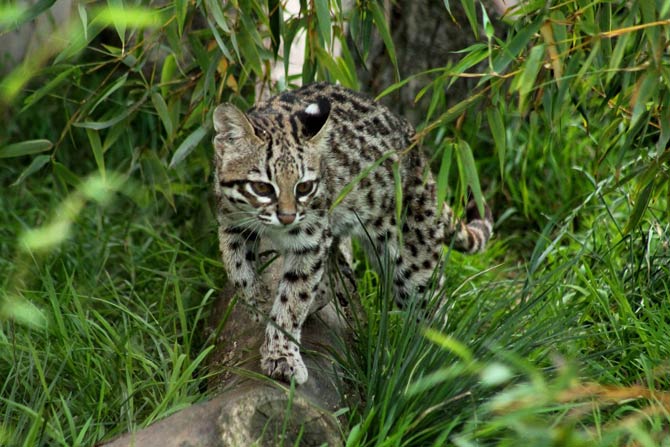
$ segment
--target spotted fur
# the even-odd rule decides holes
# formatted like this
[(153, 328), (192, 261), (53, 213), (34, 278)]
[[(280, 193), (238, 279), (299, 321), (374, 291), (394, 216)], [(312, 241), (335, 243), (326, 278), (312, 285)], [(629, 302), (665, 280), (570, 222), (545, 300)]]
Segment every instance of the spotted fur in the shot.
[[(446, 205), (438, 216), (435, 183), (419, 150), (403, 151), (411, 145), (415, 132), (410, 124), (370, 98), (339, 86), (327, 84), (313, 84), (274, 97), (244, 113), (228, 103), (220, 106), (214, 112), (215, 184), (218, 212), (220, 248), (229, 275), (252, 307), (261, 307), (269, 298), (269, 292), (261, 288), (255, 268), (254, 245), (259, 236), (269, 237), (284, 256), (283, 274), (274, 298), (261, 355), (261, 365), (265, 373), (276, 378), (304, 383), (309, 375), (299, 353), (300, 330), (319, 288), (330, 251), (342, 238), (350, 236), (359, 239), (372, 260), (387, 258), (393, 263), (396, 302), (402, 307), (415, 292), (422, 293), (428, 286), (445, 244), (466, 252), (482, 250), (492, 231), (492, 218), (489, 210), (481, 217), (474, 205), (468, 206), (468, 223), (454, 218), (452, 210)], [(401, 179), (405, 213), (402, 223), (396, 220), (396, 197), (393, 167), (397, 162)], [(330, 211), (344, 187), (386, 154), (391, 154), (364, 178)]]

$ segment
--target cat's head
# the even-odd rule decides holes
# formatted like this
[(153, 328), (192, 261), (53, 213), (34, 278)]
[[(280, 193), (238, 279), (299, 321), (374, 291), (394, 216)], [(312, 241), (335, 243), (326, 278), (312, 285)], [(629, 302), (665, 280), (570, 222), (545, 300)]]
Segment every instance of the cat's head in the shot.
[(240, 215), (222, 216), (227, 219), (238, 221), (252, 218), (266, 225), (278, 228), (292, 227), (310, 217), (314, 218), (313, 210), (319, 206), (324, 187), (322, 183), (322, 154), (327, 152), (329, 141), (329, 127), (330, 104), (325, 98), (304, 106), (303, 110), (293, 113), (271, 109), (256, 110), (246, 114), (231, 104), (222, 104), (216, 108), (213, 118), (216, 134), (214, 138), (215, 189), (220, 201), (227, 201), (227, 208), (236, 210)]

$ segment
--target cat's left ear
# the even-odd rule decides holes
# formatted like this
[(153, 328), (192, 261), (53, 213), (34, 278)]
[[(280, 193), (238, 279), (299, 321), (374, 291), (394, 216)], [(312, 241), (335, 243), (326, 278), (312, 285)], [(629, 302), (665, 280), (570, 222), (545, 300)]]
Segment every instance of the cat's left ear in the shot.
[(313, 144), (317, 144), (325, 140), (329, 132), (329, 118), (331, 110), (330, 102), (326, 98), (322, 97), (310, 104), (302, 111), (297, 114), (298, 118), (302, 125), (302, 132), (307, 141)]
[(241, 139), (252, 140), (256, 139), (253, 127), (246, 114), (230, 103), (225, 103), (216, 107), (213, 116), (213, 122), (215, 131), (217, 135), (223, 134), (232, 139)]

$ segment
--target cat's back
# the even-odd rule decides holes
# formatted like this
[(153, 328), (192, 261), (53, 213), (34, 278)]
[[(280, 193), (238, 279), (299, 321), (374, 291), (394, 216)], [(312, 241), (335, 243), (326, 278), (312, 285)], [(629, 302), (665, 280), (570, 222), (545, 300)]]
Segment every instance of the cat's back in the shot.
[(303, 113), (310, 107), (323, 105), (326, 100), (330, 115), (329, 120), (336, 140), (345, 140), (379, 147), (383, 151), (393, 149), (397, 150), (406, 147), (410, 142), (414, 134), (414, 129), (409, 123), (369, 96), (338, 85), (325, 83), (314, 83), (289, 91), (284, 92), (256, 105), (250, 112), (261, 114), (267, 113), (282, 114), (289, 116)]

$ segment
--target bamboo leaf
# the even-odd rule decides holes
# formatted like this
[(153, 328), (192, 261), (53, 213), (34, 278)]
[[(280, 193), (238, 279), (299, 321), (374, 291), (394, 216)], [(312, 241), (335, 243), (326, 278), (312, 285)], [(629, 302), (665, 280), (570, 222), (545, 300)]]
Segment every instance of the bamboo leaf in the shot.
[(165, 129), (168, 140), (172, 140), (173, 136), (174, 129), (171, 117), (170, 116), (167, 105), (165, 101), (160, 93), (155, 90), (151, 95), (152, 102), (154, 106)]
[(651, 23), (655, 22), (657, 18), (656, 16), (657, 4), (655, 0), (638, 0), (637, 4), (639, 5), (641, 11), (643, 23)]
[(536, 88), (535, 81), (542, 65), (544, 53), (545, 53), (545, 46), (542, 44), (536, 46), (531, 49), (530, 54), (525, 64), (521, 75), (516, 78), (516, 86), (519, 90), (520, 95), (519, 100), (519, 108), (522, 112), (525, 108), (526, 98), (531, 91)]
[(49, 151), (53, 146), (51, 141), (44, 139), (37, 139), (35, 140), (29, 140), (8, 145), (0, 148), (0, 158), (6, 158), (22, 156)]
[[(303, 62), (302, 71), (302, 83), (307, 84), (315, 81), (316, 67), (315, 60), (307, 54)], [(306, 52), (309, 51), (307, 45)]]
[(125, 41), (126, 27), (125, 18), (129, 15), (124, 11), (124, 7), (123, 0), (107, 0), (108, 5), (115, 10), (118, 16), (115, 20), (111, 20), (116, 30), (120, 40), (125, 47)]
[(554, 37), (554, 42), (558, 49), (559, 54), (563, 54), (568, 49), (567, 45), (569, 41), (568, 38), (568, 30), (567, 21), (565, 16), (561, 10), (556, 10), (551, 13), (551, 17), (552, 33)]
[[(154, 191), (160, 192), (171, 206), (174, 207), (174, 199), (170, 177), (165, 166), (164, 161), (158, 158), (157, 154), (153, 151), (148, 151), (141, 155), (140, 162), (146, 177), (146, 181)], [(141, 196), (139, 200), (143, 200)]]
[(283, 41), (283, 56), (284, 74), (285, 78), (288, 78), (290, 59), (291, 48), (294, 40), (297, 34), (304, 25), (305, 23), (305, 17), (291, 20), (284, 26)]
[(82, 27), (84, 31), (84, 38), (88, 40), (88, 35), (87, 31), (88, 25), (88, 16), (86, 8), (83, 3), (79, 3), (78, 6), (78, 12), (82, 25)]
[(79, 71), (79, 67), (75, 66), (72, 66), (61, 72), (43, 86), (25, 98), (23, 107), (20, 112), (25, 111), (57, 87), (73, 73)]
[(667, 18), (668, 15), (670, 11), (670, 2), (662, 2), (662, 4), (661, 8), (659, 12), (659, 17), (663, 18)]
[(654, 181), (649, 181), (638, 194), (635, 200), (635, 204), (624, 230), (624, 234), (630, 233), (639, 223), (650, 201), (654, 187)]
[(4, 3), (0, 5), (0, 30), (3, 30), (15, 28), (19, 26), (27, 10), (27, 6), (24, 4), (10, 4)]
[(329, 53), (323, 49), (319, 47), (315, 47), (315, 52), (317, 59), (322, 66), (325, 67), (328, 77), (332, 80), (340, 81), (339, 82), (344, 85), (348, 85), (348, 76), (342, 71), (340, 67), (337, 63)]
[(240, 18), (241, 19), (242, 29), (248, 34), (255, 45), (260, 49), (265, 49), (266, 45), (263, 40), (263, 37), (261, 37), (257, 24), (252, 18), (251, 14), (242, 14)]
[(388, 25), (380, 6), (377, 2), (373, 1), (369, 5), (373, 20), (382, 38), (394, 68), (394, 80), (397, 81), (400, 79), (398, 64), (394, 44), (388, 28)]
[(655, 75), (646, 74), (636, 86), (637, 90), (633, 100), (633, 112), (631, 118), (630, 127), (631, 129), (635, 127), (639, 120), (647, 110), (647, 102), (656, 95), (658, 88), (658, 82)]
[(121, 88), (126, 82), (128, 78), (128, 72), (118, 79), (108, 87), (103, 90), (100, 94), (97, 100), (93, 104), (87, 112), (87, 114), (90, 114), (104, 101), (117, 90)]
[(474, 35), (475, 39), (479, 39), (479, 31), (477, 22), (476, 9), (474, 0), (461, 0), (461, 3)]
[(487, 39), (493, 39), (495, 32), (495, 30), (491, 22), (483, 2), (479, 4), (481, 8), (483, 25)]
[(14, 183), (12, 183), (12, 187), (20, 184), (28, 177), (33, 174), (37, 172), (51, 160), (51, 156), (42, 154), (35, 157), (30, 164), (20, 175)]
[(188, 0), (175, 0), (174, 5), (175, 16), (176, 16), (178, 27), (178, 33), (180, 37), (182, 36), (186, 19), (188, 8)]
[(176, 60), (174, 54), (170, 54), (165, 57), (161, 71), (161, 92), (163, 96), (167, 97), (169, 94), (169, 89), (168, 84), (175, 78), (175, 74), (177, 71), (177, 65)]
[(341, 46), (342, 52), (341, 59), (338, 59), (338, 65), (342, 66), (342, 71), (346, 73), (347, 77), (347, 83), (344, 85), (354, 90), (358, 90), (360, 89), (357, 77), (356, 64), (354, 60), (347, 44), (346, 39), (339, 35)]
[(450, 6), (450, 0), (443, 0), (443, 1), (445, 8), (450, 15), (451, 16), (453, 17)]
[(65, 184), (76, 188), (80, 185), (81, 179), (73, 172), (61, 163), (57, 162), (53, 162), (53, 165), (55, 176)]
[(88, 122), (74, 123), (73, 125), (76, 127), (98, 130), (105, 129), (113, 126), (136, 112), (139, 107), (145, 102), (149, 94), (148, 90), (142, 98), (130, 107), (126, 109), (115, 117), (105, 121), (93, 122)]
[(512, 37), (508, 45), (503, 44), (500, 53), (493, 59), (492, 66), (494, 73), (503, 73), (511, 62), (526, 48), (530, 41), (543, 24), (543, 18), (540, 17), (532, 23), (524, 27)]
[(9, 5), (5, 6), (3, 3), (1, 11), (3, 15), (7, 14), (7, 17), (0, 19), (0, 25), (9, 24), (14, 26), (8, 27), (3, 26), (4, 29), (8, 28), (13, 29), (17, 28), (22, 24), (32, 20), (53, 6), (56, 0), (39, 0), (28, 7), (20, 3), (19, 1), (17, 6), (13, 7)]
[(609, 59), (609, 68), (606, 74), (606, 81), (608, 84), (617, 73), (618, 73), (621, 66), (621, 62), (625, 53), (626, 48), (628, 47), (630, 35), (628, 34), (624, 34), (618, 38), (615, 46), (611, 56)]
[[(670, 140), (670, 107), (662, 107), (660, 113), (660, 118), (661, 130), (659, 138), (657, 142), (657, 149), (660, 151), (665, 149), (667, 145)], [(666, 92), (663, 99), (660, 104), (668, 104), (668, 98), (670, 98), (670, 93)]]
[(230, 33), (230, 29), (228, 25), (227, 21), (221, 8), (222, 2), (215, 0), (206, 0), (205, 3), (207, 7), (208, 16), (212, 17), (217, 25), (227, 34)]
[(105, 168), (104, 155), (100, 137), (98, 131), (91, 129), (86, 129), (86, 133), (90, 143), (94, 157), (97, 167), (103, 179), (105, 175)]
[(204, 126), (200, 126), (187, 137), (180, 145), (175, 152), (170, 162), (169, 167), (171, 169), (173, 168), (183, 161), (193, 150), (197, 146), (207, 133), (209, 131)]
[(451, 85), (457, 81), (459, 75), (465, 72), (469, 69), (475, 66), (484, 60), (489, 56), (489, 47), (485, 44), (475, 44), (461, 51), (466, 55), (448, 70), (448, 74), (452, 75), (448, 85)]
[(433, 83), (433, 92), (427, 113), (426, 114), (426, 121), (430, 120), (434, 113), (438, 108), (443, 109), (445, 105), (445, 91), (444, 82), (445, 78), (440, 75)]
[(499, 109), (495, 108), (489, 108), (487, 111), (487, 115), (488, 121), (498, 156), (501, 179), (504, 179), (504, 169), (506, 157), (506, 133), (502, 116)]
[(314, 0), (318, 25), (319, 33), (323, 41), (326, 48), (330, 47), (331, 20), (329, 6), (329, 0)]
[(453, 143), (450, 141), (446, 141), (443, 145), (442, 157), (440, 166), (437, 177), (436, 194), (437, 192), (437, 204), (438, 216), (441, 211), (447, 194), (449, 182), (448, 181), (449, 175), (451, 168), (451, 163), (453, 155)]
[(399, 81), (392, 84), (385, 89), (378, 95), (377, 94), (376, 100), (378, 100), (397, 90), (398, 90), (408, 83), (413, 79), (411, 78), (406, 78), (404, 79)]
[(457, 147), (457, 160), (459, 164), (459, 170), (462, 177), (461, 179), (471, 190), (481, 216), (485, 214), (485, 209), (484, 202), (474, 158), (472, 151), (468, 143), (464, 140), (459, 140)]
[(281, 2), (278, 0), (268, 0), (268, 5), (271, 39), (272, 48), (275, 59), (277, 58), (281, 40), (283, 20), (283, 11)]
[(94, 20), (99, 25), (116, 27), (122, 42), (126, 27), (141, 28), (159, 26), (162, 24), (162, 18), (160, 13), (150, 8), (124, 6), (120, 0), (112, 0), (113, 4), (105, 8), (100, 9)]
[(106, 135), (103, 144), (102, 149), (104, 153), (123, 135), (127, 132), (127, 126), (121, 122), (116, 124), (106, 131)]
[(256, 46), (251, 35), (244, 30), (237, 34), (237, 41), (239, 44), (239, 48), (242, 59), (242, 67), (246, 67), (249, 66), (253, 72), (262, 77), (262, 70), (260, 57)]
[(216, 28), (217, 27), (212, 24), (211, 20), (208, 20), (208, 24), (220, 50), (227, 59), (228, 60), (233, 60), (233, 56), (227, 46), (224, 42), (220, 34)]

